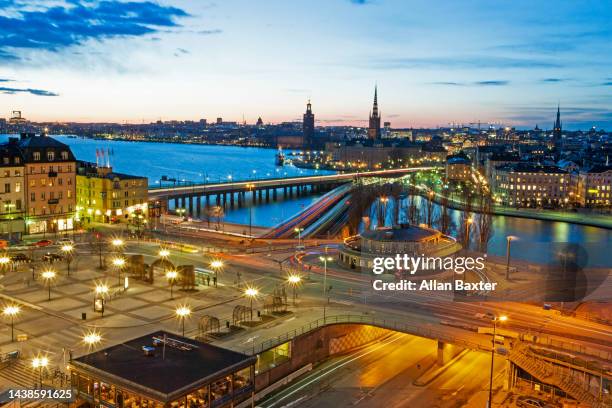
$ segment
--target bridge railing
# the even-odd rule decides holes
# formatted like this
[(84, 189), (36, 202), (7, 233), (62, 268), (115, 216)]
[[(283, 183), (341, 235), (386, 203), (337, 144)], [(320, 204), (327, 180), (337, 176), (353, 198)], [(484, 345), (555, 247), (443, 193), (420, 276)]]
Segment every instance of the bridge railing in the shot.
[(443, 341), (471, 349), (478, 350), (490, 351), (492, 347), (481, 343), (459, 338), (439, 330), (422, 327), (418, 325), (408, 323), (395, 320), (364, 315), (335, 315), (317, 319), (299, 328), (287, 332), (260, 343), (258, 346), (244, 351), (248, 353), (258, 354), (303, 335), (325, 326), (340, 324), (360, 324), (374, 326), (390, 330)]

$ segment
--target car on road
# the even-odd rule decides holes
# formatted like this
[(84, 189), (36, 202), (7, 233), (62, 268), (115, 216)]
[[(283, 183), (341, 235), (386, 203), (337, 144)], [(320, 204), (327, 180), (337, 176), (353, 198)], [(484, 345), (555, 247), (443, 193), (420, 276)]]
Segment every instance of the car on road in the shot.
[(29, 263), (33, 261), (26, 255), (22, 253), (18, 253), (13, 255), (10, 257), (12, 263)]
[(515, 403), (518, 408), (557, 408), (558, 406), (557, 404), (551, 403), (534, 397), (526, 396), (520, 396)]
[(70, 245), (74, 245), (74, 241), (68, 238), (61, 238), (54, 243), (59, 246)]
[(40, 247), (46, 247), (51, 245), (54, 243), (50, 240), (44, 239), (42, 240), (40, 240), (32, 244), (33, 246)]
[(46, 254), (42, 256), (42, 261), (45, 262), (53, 263), (57, 261), (61, 261), (63, 258), (61, 255), (53, 253), (46, 253)]

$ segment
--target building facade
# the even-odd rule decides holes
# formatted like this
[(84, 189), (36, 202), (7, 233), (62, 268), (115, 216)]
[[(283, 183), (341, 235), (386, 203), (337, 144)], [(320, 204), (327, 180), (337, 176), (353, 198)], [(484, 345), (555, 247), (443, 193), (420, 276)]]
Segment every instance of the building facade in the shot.
[(530, 207), (557, 208), (576, 204), (576, 178), (555, 166), (550, 166), (527, 163), (504, 164), (496, 168), (492, 187), (497, 200), (504, 205), (519, 207)]
[(446, 172), (446, 179), (453, 181), (466, 181), (470, 179), (471, 175), (472, 162), (468, 157), (462, 154), (458, 154), (456, 155), (448, 156), (446, 160), (446, 164), (445, 168)]
[(76, 159), (67, 145), (45, 135), (22, 134), (19, 142), (19, 146), (24, 157), (25, 167), (25, 199), (27, 203), (26, 214), (26, 230), (31, 233), (59, 232), (73, 229), (76, 201), (75, 187)]
[(114, 172), (112, 167), (100, 167), (88, 162), (78, 162), (78, 166), (76, 178), (77, 190), (77, 203), (78, 219), (90, 222), (101, 222), (108, 223), (123, 222), (135, 224), (146, 223), (148, 195), (148, 181), (146, 177), (135, 176)]
[(608, 166), (598, 165), (580, 172), (578, 178), (578, 201), (581, 206), (593, 208), (611, 208), (612, 204), (612, 166)]
[(25, 232), (25, 209), (24, 205), (25, 201), (24, 176), (24, 163), (23, 156), (18, 146), (18, 138), (10, 138), (8, 143), (0, 145), (0, 235), (10, 240), (14, 238), (19, 238), (21, 234)]

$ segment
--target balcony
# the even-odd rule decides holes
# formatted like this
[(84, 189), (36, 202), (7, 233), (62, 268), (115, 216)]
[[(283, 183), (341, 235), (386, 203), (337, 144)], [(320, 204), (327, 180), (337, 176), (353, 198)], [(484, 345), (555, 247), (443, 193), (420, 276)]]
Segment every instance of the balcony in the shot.
[(58, 175), (59, 174), (55, 171), (49, 171), (48, 173), (48, 177), (51, 178), (57, 177)]
[(49, 205), (55, 205), (59, 203), (59, 199), (57, 198), (51, 198), (53, 199), (49, 199), (48, 202)]

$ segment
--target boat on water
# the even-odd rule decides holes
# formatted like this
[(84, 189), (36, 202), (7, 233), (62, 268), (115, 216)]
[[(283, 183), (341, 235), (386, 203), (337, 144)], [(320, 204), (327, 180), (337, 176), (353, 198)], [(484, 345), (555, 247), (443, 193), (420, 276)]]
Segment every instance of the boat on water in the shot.
[(282, 150), (281, 146), (279, 146), (278, 149), (278, 151), (275, 157), (275, 164), (278, 166), (284, 166), (285, 162), (286, 162), (286, 158)]

